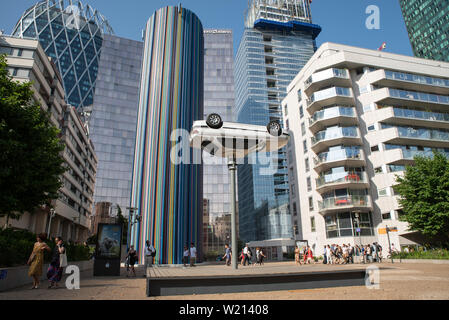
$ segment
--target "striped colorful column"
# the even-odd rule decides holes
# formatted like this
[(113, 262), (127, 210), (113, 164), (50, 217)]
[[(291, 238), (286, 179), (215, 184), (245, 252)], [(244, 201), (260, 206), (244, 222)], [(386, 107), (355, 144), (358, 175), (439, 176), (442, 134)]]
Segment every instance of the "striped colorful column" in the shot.
[[(199, 234), (202, 222), (202, 169), (200, 165), (186, 164), (173, 164), (170, 158), (170, 152), (178, 141), (169, 141), (173, 130), (182, 129), (190, 132), (193, 121), (203, 119), (203, 88), (204, 44), (202, 23), (194, 13), (186, 9), (178, 7), (165, 7), (155, 12), (148, 21), (146, 28), (136, 140), (131, 199), (131, 207), (136, 207), (143, 220), (131, 230), (131, 242), (137, 249), (142, 262), (144, 257), (144, 245), (146, 240), (150, 240), (157, 250), (156, 259), (157, 264), (182, 264), (183, 247), (193, 241), (199, 252), (201, 247)], [(192, 151), (189, 147), (185, 152), (190, 153), (192, 159)]]

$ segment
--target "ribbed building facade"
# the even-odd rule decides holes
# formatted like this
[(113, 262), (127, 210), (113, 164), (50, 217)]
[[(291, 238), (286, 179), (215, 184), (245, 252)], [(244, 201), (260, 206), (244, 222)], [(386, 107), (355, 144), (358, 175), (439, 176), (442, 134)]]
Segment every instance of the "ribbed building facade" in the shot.
[[(165, 7), (155, 12), (148, 21), (145, 32), (143, 62), (136, 139), (131, 201), (131, 207), (137, 208), (137, 212), (142, 218), (140, 223), (134, 224), (131, 233), (131, 243), (136, 246), (142, 260), (144, 255), (143, 245), (148, 239), (157, 250), (156, 264), (176, 264), (182, 262), (183, 247), (193, 241), (197, 248), (201, 249), (200, 236), (202, 224), (202, 166), (184, 163), (176, 164), (171, 160), (171, 152), (178, 142), (178, 138), (171, 141), (173, 130), (180, 129), (190, 133), (193, 121), (203, 119), (203, 95), (204, 41), (202, 24), (194, 13), (181, 7)], [(182, 152), (193, 153), (188, 146)], [(181, 138), (188, 139), (188, 135)]]
[[(321, 30), (319, 26), (312, 24), (309, 1), (297, 0), (282, 1), (274, 0), (265, 1), (259, 0), (252, 0), (246, 18), (245, 27), (236, 57), (235, 68), (236, 113), (238, 122), (261, 125), (266, 125), (273, 120), (282, 120), (281, 101), (285, 96), (287, 86), (315, 52), (315, 39)], [(291, 238), (293, 233), (291, 222), (291, 208), (289, 208), (289, 187), (286, 150), (284, 149), (272, 153), (266, 157), (277, 157), (273, 165), (275, 172), (267, 171), (267, 166), (260, 163), (252, 164), (242, 164), (238, 166), (239, 230), (243, 242), (272, 239)]]
[(14, 37), (38, 39), (46, 54), (53, 59), (62, 76), (64, 89), (67, 102), (77, 108), (92, 105), (103, 38), (104, 34), (113, 32), (107, 21), (99, 12), (88, 5), (84, 6), (80, 1), (63, 0), (59, 1), (53, 0), (44, 0), (26, 10), (16, 25), (12, 33)]

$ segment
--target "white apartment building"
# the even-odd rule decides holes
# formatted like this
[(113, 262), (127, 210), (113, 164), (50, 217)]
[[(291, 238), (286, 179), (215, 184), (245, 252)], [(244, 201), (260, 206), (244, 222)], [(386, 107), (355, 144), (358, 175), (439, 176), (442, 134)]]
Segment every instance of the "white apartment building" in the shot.
[(419, 243), (420, 235), (408, 230), (407, 223), (398, 220), (402, 212), (394, 189), (396, 175), (402, 175), (406, 164), (412, 164), (414, 155), (432, 155), (433, 148), (443, 152), (449, 157), (449, 63), (418, 58), (330, 43), (324, 43), (289, 85), (287, 97), (282, 102), (284, 124), (291, 134), (288, 152), (290, 191), (290, 203), (296, 240), (307, 240), (316, 255), (323, 255), (323, 245), (336, 243), (357, 245), (378, 242), (384, 249), (388, 249), (388, 239), (384, 228), (398, 229), (389, 233), (390, 242), (398, 249), (402, 246)]
[[(63, 185), (59, 191), (59, 199), (53, 201), (54, 212), (52, 216), (49, 207), (37, 208), (32, 214), (28, 213), (23, 214), (19, 220), (9, 220), (9, 226), (29, 230), (35, 233), (48, 232), (51, 237), (62, 236), (64, 240), (85, 241), (88, 236), (89, 220), (92, 213), (93, 203), (93, 194), (97, 162), (93, 145), (79, 116), (73, 107), (65, 103), (64, 91), (61, 77), (56, 66), (45, 53), (37, 40), (23, 39), (0, 35), (0, 54), (6, 54), (9, 71), (14, 81), (25, 82), (32, 81), (33, 98), (40, 103), (42, 109), (50, 112), (50, 120), (61, 131), (60, 135), (65, 147), (63, 154), (67, 171), (60, 177)], [(6, 218), (0, 218), (0, 224), (4, 226)]]

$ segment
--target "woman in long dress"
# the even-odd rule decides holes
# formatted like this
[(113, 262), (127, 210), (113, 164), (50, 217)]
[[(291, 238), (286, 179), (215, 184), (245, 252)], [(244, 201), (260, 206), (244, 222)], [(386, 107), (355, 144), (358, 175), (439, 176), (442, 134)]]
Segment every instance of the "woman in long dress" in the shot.
[(29, 276), (33, 278), (33, 287), (30, 289), (38, 289), (43, 270), (44, 254), (44, 250), (51, 251), (50, 247), (44, 242), (47, 238), (45, 233), (42, 233), (37, 236), (37, 241), (34, 245), (33, 250), (30, 256), (27, 264), (30, 265), (29, 272), (28, 271)]
[(50, 283), (48, 288), (58, 287), (58, 282), (61, 281), (63, 272), (64, 265), (61, 262), (61, 255), (65, 255), (65, 247), (63, 241), (61, 237), (56, 237), (55, 240), (56, 245), (53, 251), (52, 259), (47, 272), (47, 277)]

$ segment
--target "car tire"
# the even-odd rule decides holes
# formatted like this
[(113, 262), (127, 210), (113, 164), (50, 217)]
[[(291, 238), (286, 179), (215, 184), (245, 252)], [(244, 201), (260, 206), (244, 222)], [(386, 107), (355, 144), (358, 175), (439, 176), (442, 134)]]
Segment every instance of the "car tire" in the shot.
[(223, 122), (221, 116), (215, 113), (214, 113), (207, 115), (206, 123), (209, 127), (215, 129), (219, 129), (223, 126)]
[(270, 135), (276, 136), (280, 136), (282, 133), (282, 128), (279, 122), (280, 121), (275, 120), (274, 121), (270, 121), (268, 125), (267, 126), (267, 130)]

